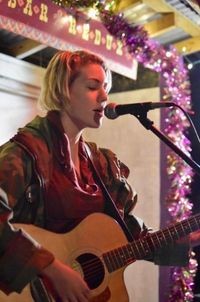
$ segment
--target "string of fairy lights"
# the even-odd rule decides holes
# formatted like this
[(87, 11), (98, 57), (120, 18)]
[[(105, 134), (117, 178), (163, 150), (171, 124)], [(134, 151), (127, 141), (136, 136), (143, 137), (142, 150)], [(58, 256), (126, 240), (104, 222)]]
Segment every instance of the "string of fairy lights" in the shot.
[[(114, 1), (102, 0), (97, 1), (91, 0), (52, 0), (52, 2), (64, 9), (69, 15), (78, 16), (79, 11), (87, 14), (88, 18), (99, 18), (110, 34), (121, 41), (123, 45), (136, 60), (144, 66), (160, 73), (164, 83), (164, 92), (162, 101), (170, 101), (174, 102), (186, 110), (190, 111), (191, 107), (190, 84), (188, 77), (188, 69), (184, 62), (183, 58), (173, 46), (164, 47), (154, 40), (149, 38), (148, 34), (144, 28), (127, 22), (122, 13), (115, 13), (115, 9), (119, 0)], [(174, 152), (169, 150), (167, 157), (167, 172), (171, 185), (165, 200), (166, 206), (173, 222), (179, 221), (190, 216), (192, 211), (192, 204), (188, 197), (189, 196), (193, 173), (191, 168), (178, 157)], [(168, 297), (169, 302), (179, 301), (184, 302), (189, 302), (193, 301), (193, 292), (194, 278), (196, 274), (197, 262), (195, 259), (195, 254), (191, 251), (190, 259), (188, 267), (180, 268), (175, 267), (171, 269), (171, 282), (170, 291)], [(184, 114), (177, 109), (169, 110), (165, 122), (166, 126), (164, 131), (179, 148), (189, 156), (191, 151), (191, 143), (185, 134), (189, 124)]]

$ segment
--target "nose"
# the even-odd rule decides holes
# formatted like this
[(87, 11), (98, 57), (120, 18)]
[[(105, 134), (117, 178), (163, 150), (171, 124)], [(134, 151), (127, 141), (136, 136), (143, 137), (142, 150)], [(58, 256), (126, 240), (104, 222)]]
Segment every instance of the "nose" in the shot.
[(98, 100), (100, 103), (105, 102), (107, 102), (108, 98), (108, 94), (105, 88), (103, 87), (102, 87), (99, 93), (99, 97)]

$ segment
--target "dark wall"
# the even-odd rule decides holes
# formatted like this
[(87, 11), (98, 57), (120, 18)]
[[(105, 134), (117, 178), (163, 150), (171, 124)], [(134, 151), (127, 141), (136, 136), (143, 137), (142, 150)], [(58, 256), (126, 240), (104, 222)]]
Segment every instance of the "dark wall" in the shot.
[[(192, 117), (195, 126), (199, 136), (200, 134), (200, 64), (196, 64), (190, 71), (191, 92), (192, 94), (192, 108), (194, 112), (194, 114)], [(193, 213), (200, 213), (200, 177), (196, 172), (193, 179), (192, 188), (191, 199), (194, 205), (193, 208)], [(194, 249), (194, 250), (196, 254), (196, 258), (198, 261), (198, 268), (195, 280), (194, 291), (195, 299), (194, 297), (194, 302), (200, 302), (200, 247), (198, 247)], [(190, 128), (189, 134), (191, 139), (192, 145), (192, 157), (200, 166), (200, 143), (199, 143), (191, 129)]]
[[(159, 84), (159, 75), (158, 73), (144, 67), (142, 67), (144, 66), (140, 64), (139, 63), (138, 68), (137, 80), (133, 80), (129, 78), (123, 76), (119, 74), (113, 72), (112, 75), (112, 86), (111, 93), (114, 93), (126, 91), (135, 90), (147, 88), (157, 87)], [(147, 101), (149, 100), (143, 100), (145, 101), (143, 102)]]

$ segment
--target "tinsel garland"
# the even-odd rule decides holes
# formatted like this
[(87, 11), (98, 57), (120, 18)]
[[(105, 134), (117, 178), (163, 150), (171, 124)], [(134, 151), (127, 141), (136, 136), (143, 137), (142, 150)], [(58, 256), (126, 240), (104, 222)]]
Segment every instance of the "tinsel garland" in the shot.
[[(113, 12), (115, 1), (105, 1), (101, 0), (97, 1), (87, 0), (51, 0), (56, 4), (64, 8), (69, 12), (76, 10), (77, 14), (79, 9), (88, 8), (92, 8), (96, 10), (100, 19), (109, 32), (116, 38), (120, 40), (132, 56), (145, 66), (160, 73), (165, 83), (165, 88), (163, 97), (163, 101), (168, 100), (173, 101), (186, 110), (190, 110), (191, 103), (190, 94), (190, 87), (187, 70), (184, 65), (183, 59), (174, 47), (165, 48), (155, 41), (149, 38), (148, 34), (142, 26), (138, 26), (128, 23), (121, 13), (117, 14)], [(174, 223), (190, 216), (192, 209), (192, 205), (187, 196), (191, 191), (190, 187), (192, 180), (193, 173), (190, 167), (172, 151), (169, 150), (167, 158), (167, 170), (171, 183), (171, 187), (166, 198), (166, 205)], [(189, 302), (193, 301), (193, 286), (197, 265), (193, 252), (191, 252), (190, 259), (188, 267), (180, 268), (172, 268), (171, 273), (171, 289), (168, 300), (170, 302)], [(180, 110), (176, 109), (168, 111), (168, 116), (166, 119), (166, 127), (165, 132), (178, 147), (189, 156), (191, 151), (190, 142), (185, 134), (186, 130), (189, 126), (188, 122), (183, 114)]]
[[(171, 187), (166, 198), (166, 202), (167, 208), (174, 222), (180, 221), (190, 216), (192, 212), (192, 204), (189, 200), (188, 196), (191, 191), (191, 185), (193, 173), (191, 168), (172, 151), (169, 150), (167, 157), (167, 173), (169, 176)], [(179, 56), (176, 49), (171, 47), (166, 53), (165, 57), (162, 60), (163, 67), (161, 71), (163, 77), (164, 77), (166, 86), (165, 93), (165, 98), (176, 103), (186, 110), (190, 111), (191, 102), (190, 95), (190, 84), (188, 80), (187, 70), (185, 68), (182, 57)], [(196, 274), (197, 264), (194, 252), (190, 251), (190, 258), (188, 267), (171, 268), (171, 290), (168, 301), (171, 302), (188, 302), (193, 301), (193, 294), (194, 278)], [(182, 111), (176, 109), (168, 111), (168, 116), (166, 119), (166, 125), (165, 132), (178, 147), (189, 156), (191, 151), (190, 142), (185, 133), (189, 125), (188, 121)]]

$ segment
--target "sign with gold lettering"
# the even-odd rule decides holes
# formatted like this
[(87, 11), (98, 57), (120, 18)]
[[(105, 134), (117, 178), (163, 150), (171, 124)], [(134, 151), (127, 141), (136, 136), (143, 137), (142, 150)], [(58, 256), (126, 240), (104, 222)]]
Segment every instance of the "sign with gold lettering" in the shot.
[(101, 55), (107, 62), (111, 70), (136, 80), (137, 70), (137, 63), (123, 46), (121, 41), (116, 39), (110, 35), (102, 23), (96, 20), (89, 19), (85, 14), (77, 14), (74, 10), (71, 15), (64, 10), (50, 1), (46, 0), (0, 0), (0, 28), (19, 34), (48, 46), (63, 50), (71, 48), (82, 48), (87, 49)]

